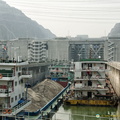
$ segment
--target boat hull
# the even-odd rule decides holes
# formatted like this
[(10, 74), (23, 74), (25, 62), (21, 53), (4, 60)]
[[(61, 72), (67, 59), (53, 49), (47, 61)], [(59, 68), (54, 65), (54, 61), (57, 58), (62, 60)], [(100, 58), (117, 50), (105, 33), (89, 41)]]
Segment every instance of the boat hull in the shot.
[(115, 106), (116, 104), (116, 102), (111, 100), (65, 100), (64, 103), (68, 105), (78, 105), (91, 106)]

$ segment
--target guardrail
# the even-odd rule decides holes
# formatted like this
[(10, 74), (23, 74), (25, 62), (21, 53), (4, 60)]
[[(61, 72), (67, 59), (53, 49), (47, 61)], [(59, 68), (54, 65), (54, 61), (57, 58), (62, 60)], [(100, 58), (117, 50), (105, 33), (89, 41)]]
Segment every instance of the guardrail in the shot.
[(13, 73), (1, 73), (2, 75), (2, 77), (13, 77)]

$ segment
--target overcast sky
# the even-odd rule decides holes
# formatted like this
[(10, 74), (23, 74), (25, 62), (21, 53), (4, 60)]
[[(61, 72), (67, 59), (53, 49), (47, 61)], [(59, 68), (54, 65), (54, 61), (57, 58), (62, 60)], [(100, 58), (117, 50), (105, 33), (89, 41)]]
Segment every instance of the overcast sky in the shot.
[(120, 0), (3, 0), (6, 1), (9, 5), (21, 10), (23, 13), (32, 19), (36, 21), (44, 27), (48, 29), (56, 35), (56, 36), (61, 37), (70, 36), (83, 35), (85, 34), (90, 36), (88, 37), (99, 37), (107, 35), (114, 26), (116, 23), (120, 22)]

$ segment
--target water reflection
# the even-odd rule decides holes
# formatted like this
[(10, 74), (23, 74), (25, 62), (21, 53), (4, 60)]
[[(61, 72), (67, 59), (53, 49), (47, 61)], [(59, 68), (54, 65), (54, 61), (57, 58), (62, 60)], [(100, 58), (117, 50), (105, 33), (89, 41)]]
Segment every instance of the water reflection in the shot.
[[(57, 115), (56, 113), (54, 117), (53, 115), (53, 120), (54, 120), (54, 118), (58, 119), (59, 120), (99, 120), (99, 119), (101, 120), (99, 117), (99, 115), (102, 117), (107, 117), (103, 119), (102, 120), (109, 120), (109, 119), (111, 115), (111, 114), (115, 114), (117, 110), (117, 108), (115, 107), (99, 107), (83, 106), (70, 106), (62, 105), (59, 109), (57, 113)], [(120, 113), (119, 110), (118, 112)]]
[(117, 120), (120, 120), (120, 102), (119, 105), (118, 105), (116, 114), (117, 116)]

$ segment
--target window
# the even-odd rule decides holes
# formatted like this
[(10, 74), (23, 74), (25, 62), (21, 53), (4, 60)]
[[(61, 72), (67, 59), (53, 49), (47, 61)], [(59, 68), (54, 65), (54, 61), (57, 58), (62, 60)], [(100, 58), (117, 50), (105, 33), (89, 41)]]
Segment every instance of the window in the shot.
[(22, 70), (20, 66), (19, 68), (20, 72)]
[(11, 98), (11, 103), (15, 101), (13, 100), (15, 99)]
[(17, 100), (17, 96), (15, 96), (15, 100)]
[(23, 79), (21, 79), (21, 83), (23, 83)]
[(19, 94), (19, 100), (21, 98), (21, 94)]
[(22, 97), (24, 97), (24, 93), (22, 93)]
[(18, 67), (16, 67), (16, 71), (18, 71)]
[(17, 86), (17, 80), (15, 83), (15, 86)]

